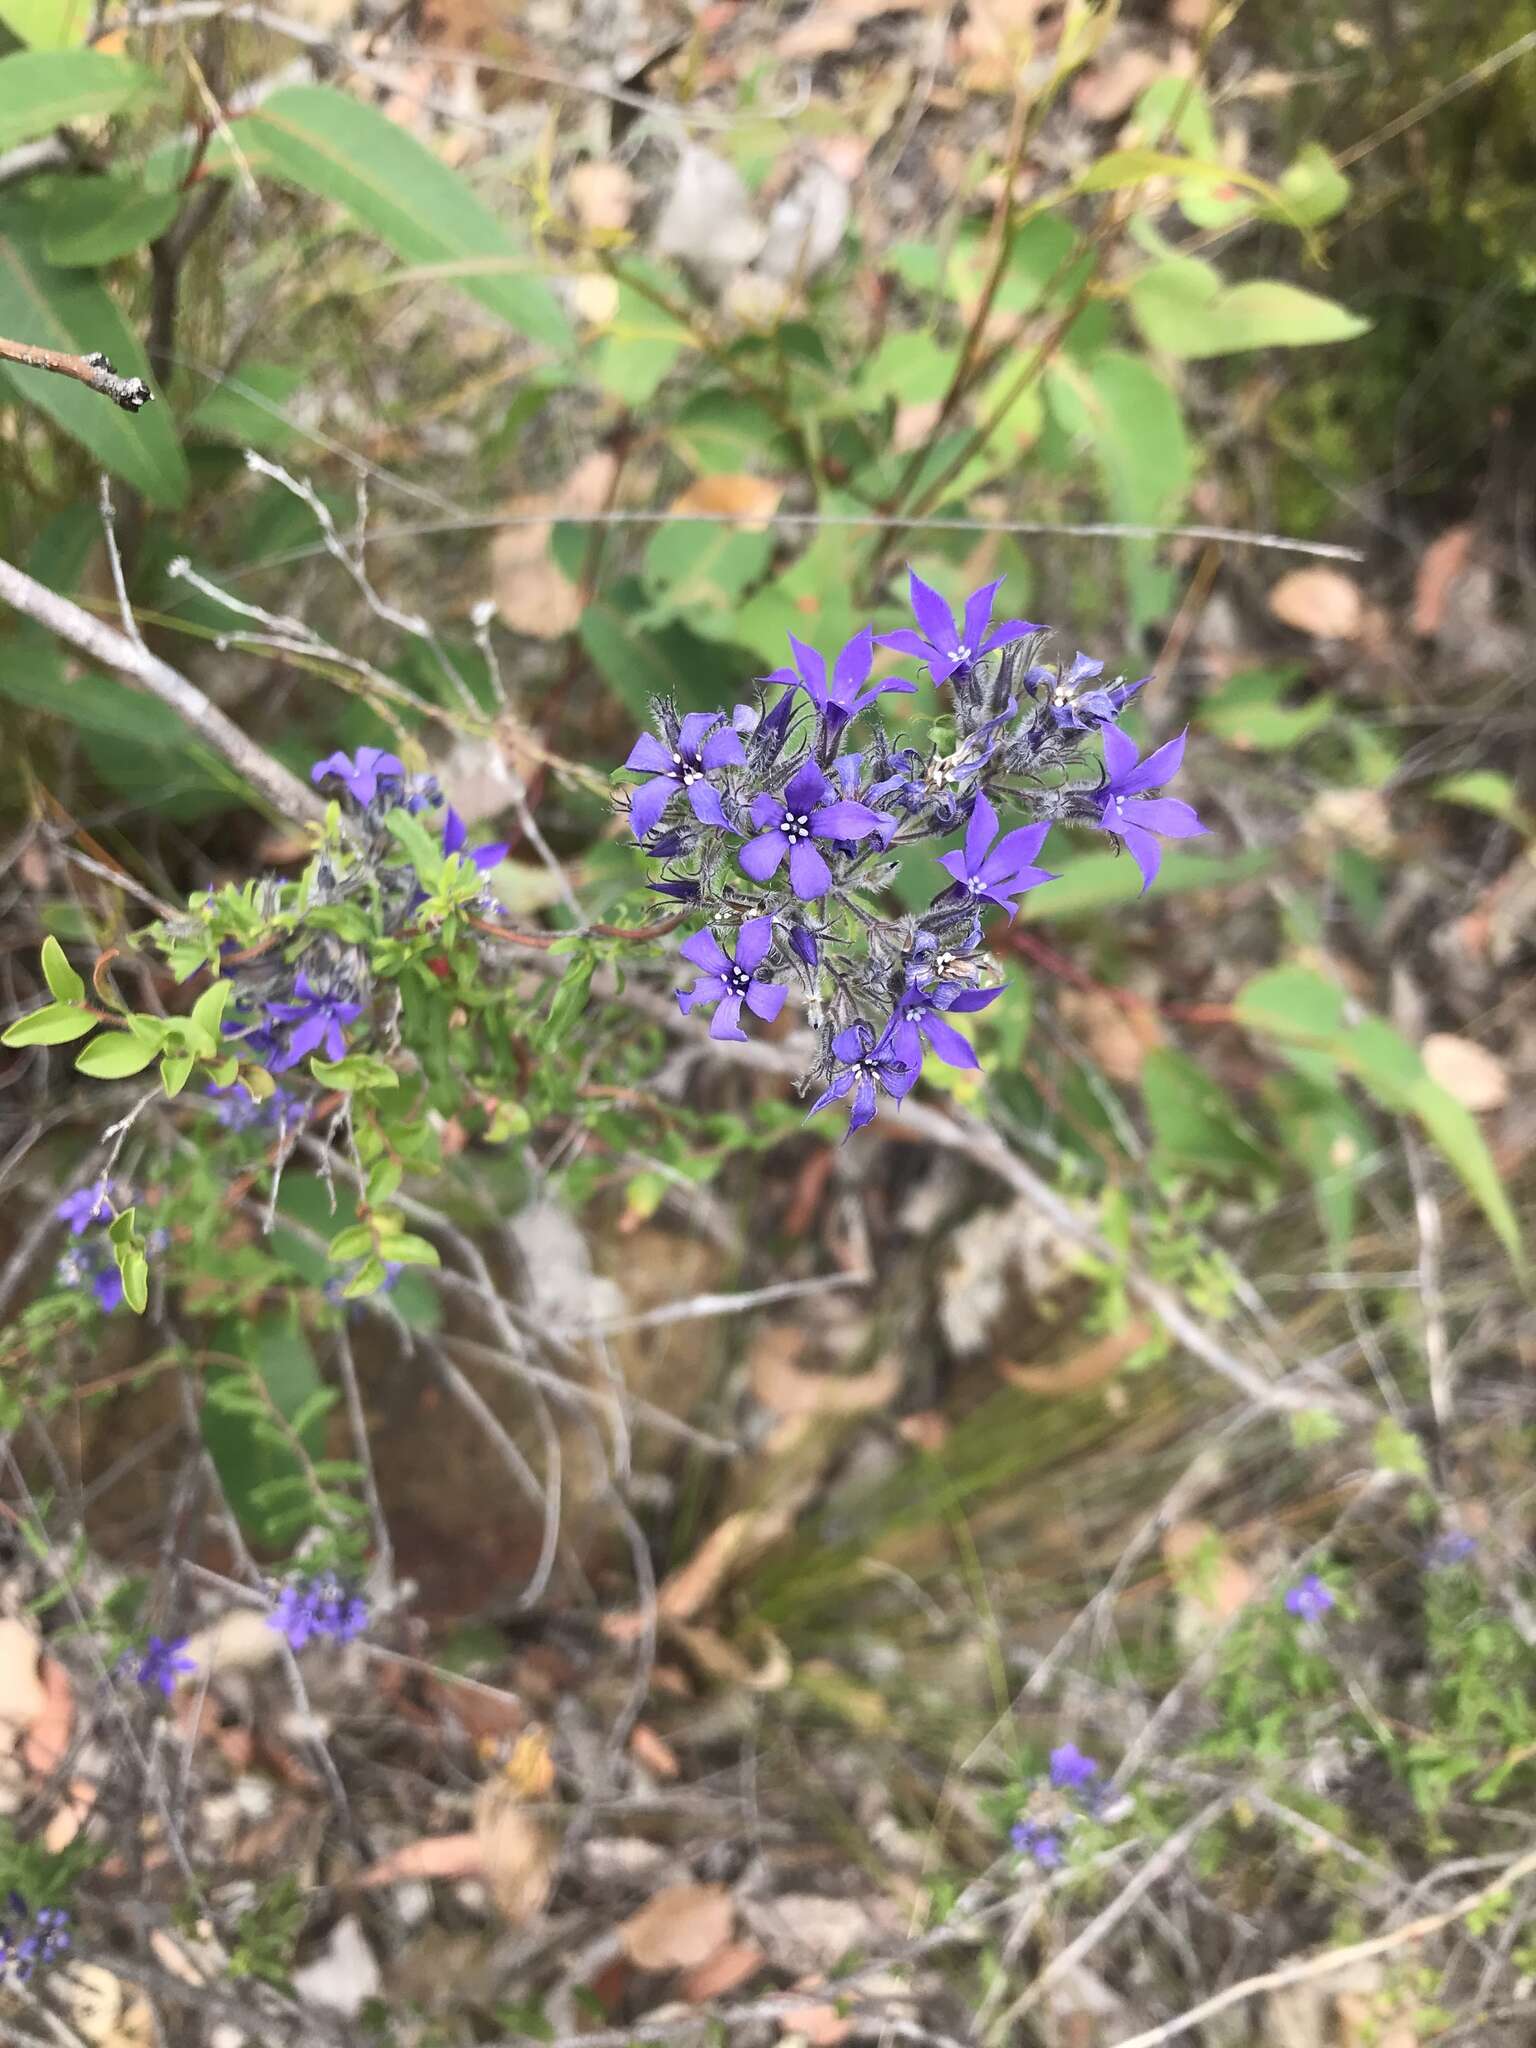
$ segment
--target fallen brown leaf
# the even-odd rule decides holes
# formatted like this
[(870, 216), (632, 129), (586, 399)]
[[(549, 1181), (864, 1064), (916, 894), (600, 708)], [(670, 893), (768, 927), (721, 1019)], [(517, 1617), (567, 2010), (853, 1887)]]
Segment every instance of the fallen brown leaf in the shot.
[(48, 1700), (40, 1669), (40, 1635), (33, 1625), (17, 1617), (0, 1617), (0, 1757), (13, 1756), (46, 1708)]
[(226, 1671), (254, 1671), (279, 1659), (284, 1639), (280, 1631), (272, 1627), (265, 1613), (242, 1608), (230, 1610), (209, 1627), (195, 1633), (186, 1644), (186, 1654), (197, 1666), (191, 1678), (215, 1677)]
[(654, 1776), (666, 1780), (675, 1780), (680, 1774), (680, 1767), (676, 1755), (664, 1739), (646, 1724), (642, 1722), (636, 1724), (630, 1735), (629, 1747), (638, 1762)]
[(1467, 1110), (1482, 1113), (1503, 1108), (1509, 1097), (1509, 1075), (1503, 1062), (1494, 1054), (1468, 1038), (1448, 1033), (1432, 1033), (1425, 1038), (1420, 1049), (1426, 1070), (1439, 1085)]
[(618, 469), (614, 454), (600, 449), (587, 456), (554, 491), (513, 498), (504, 509), (510, 517), (533, 518), (533, 523), (503, 527), (490, 548), (492, 589), (502, 619), (509, 628), (543, 638), (555, 638), (575, 628), (581, 613), (581, 593), (547, 553), (555, 517), (597, 513), (605, 507)]
[(1432, 638), (1438, 635), (1444, 622), (1451, 589), (1466, 567), (1475, 532), (1469, 524), (1459, 524), (1448, 529), (1425, 549), (1416, 576), (1411, 624), (1413, 632), (1421, 637)]
[(696, 1968), (712, 1956), (732, 1937), (735, 1910), (729, 1892), (721, 1885), (682, 1884), (664, 1888), (616, 1929), (624, 1954), (638, 1967), (653, 1972)]
[(72, 1685), (65, 1667), (54, 1657), (44, 1654), (38, 1667), (42, 1700), (27, 1732), (22, 1751), (23, 1763), (38, 1777), (48, 1777), (61, 1764), (68, 1753), (74, 1718), (74, 1702)]
[(701, 476), (688, 486), (673, 503), (671, 510), (679, 515), (716, 515), (743, 522), (742, 530), (748, 532), (764, 531), (764, 522), (777, 509), (782, 493), (782, 484), (744, 473), (723, 473)]
[(1073, 83), (1070, 97), (1074, 109), (1090, 121), (1103, 122), (1117, 120), (1127, 113), (1147, 87), (1166, 74), (1169, 66), (1149, 49), (1130, 48), (1080, 73)]
[(768, 1692), (782, 1689), (793, 1674), (793, 1664), (781, 1641), (764, 1629), (769, 1648), (761, 1664), (755, 1665), (714, 1629), (673, 1622), (668, 1631), (707, 1677), (751, 1691)]
[(1287, 625), (1321, 639), (1351, 640), (1359, 637), (1365, 622), (1365, 604), (1358, 584), (1336, 568), (1318, 567), (1293, 571), (1282, 577), (1272, 588), (1267, 602), (1273, 615)]
[(366, 1869), (352, 1882), (359, 1889), (371, 1889), (408, 1880), (437, 1880), (480, 1879), (484, 1874), (484, 1849), (479, 1834), (470, 1832), (423, 1838), (405, 1845)]
[(690, 2003), (703, 2003), (726, 1995), (738, 1989), (759, 1972), (767, 1960), (763, 1950), (752, 1941), (733, 1942), (729, 1940), (681, 1979), (678, 1988), (681, 1996)]
[(473, 1807), (474, 1835), (481, 1852), (481, 1874), (501, 1912), (512, 1926), (521, 1925), (538, 1915), (547, 1901), (555, 1877), (556, 1847), (549, 1829), (524, 1811), (516, 1788), (493, 1780), (477, 1789)]
[(626, 166), (610, 161), (588, 161), (574, 167), (567, 181), (567, 194), (576, 217), (586, 229), (601, 233), (615, 233), (627, 227), (634, 207), (636, 192), (634, 179)]
[(1152, 1338), (1152, 1325), (1143, 1318), (1133, 1318), (1122, 1327), (1089, 1345), (1055, 1366), (1026, 1367), (1009, 1361), (998, 1362), (997, 1371), (1009, 1384), (1040, 1395), (1072, 1395), (1091, 1390), (1111, 1378), (1132, 1355)]
[(924, 1410), (907, 1415), (897, 1422), (897, 1433), (916, 1449), (932, 1454), (942, 1450), (950, 1434), (949, 1420), (939, 1410)]
[(1149, 1004), (1120, 1002), (1110, 991), (1096, 989), (1062, 989), (1057, 999), (1059, 1013), (1067, 1024), (1081, 1036), (1095, 1063), (1112, 1079), (1126, 1083), (1138, 1082), (1146, 1054), (1164, 1043), (1165, 1034), (1159, 1018)]
[(753, 1348), (750, 1369), (752, 1393), (761, 1404), (782, 1417), (825, 1415), (856, 1415), (887, 1407), (900, 1391), (902, 1377), (901, 1362), (891, 1353), (868, 1371), (850, 1377), (804, 1371), (793, 1362), (804, 1346), (803, 1334), (787, 1325), (767, 1328)]

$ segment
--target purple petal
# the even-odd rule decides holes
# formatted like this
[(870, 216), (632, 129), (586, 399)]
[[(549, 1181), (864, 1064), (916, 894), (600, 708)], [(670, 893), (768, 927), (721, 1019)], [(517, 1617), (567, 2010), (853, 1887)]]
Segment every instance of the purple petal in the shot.
[(1180, 839), (1205, 835), (1209, 829), (1202, 824), (1192, 806), (1180, 799), (1143, 797), (1131, 800), (1126, 807), (1126, 819), (1137, 828), (1155, 832), (1169, 838)]
[(914, 617), (934, 649), (949, 655), (959, 645), (960, 637), (954, 614), (942, 596), (909, 568), (909, 599)]
[(920, 635), (910, 629), (899, 629), (893, 632), (878, 636), (876, 644), (928, 663), (936, 662), (943, 658), (938, 649)]
[(719, 722), (722, 714), (718, 712), (694, 712), (683, 716), (680, 727), (678, 750), (688, 759), (697, 757), (706, 738)]
[(699, 758), (702, 766), (709, 772), (727, 765), (745, 765), (745, 754), (738, 734), (732, 728), (725, 728), (708, 737), (700, 751)]
[(751, 801), (750, 812), (754, 822), (761, 828), (770, 829), (778, 825), (785, 814), (785, 805), (768, 792), (759, 792)]
[(962, 990), (952, 995), (945, 994), (941, 1007), (947, 1012), (969, 1013), (978, 1011), (988, 1006), (1005, 992), (1003, 985), (994, 988)]
[(1142, 892), (1143, 894), (1155, 878), (1161, 863), (1161, 850), (1158, 840), (1149, 832), (1143, 830), (1128, 822), (1121, 833), (1127, 849), (1143, 875)]
[(977, 1070), (980, 1063), (971, 1045), (939, 1012), (930, 1010), (921, 1019), (920, 1028), (932, 1049), (946, 1064), (957, 1068)]
[(1122, 792), (1127, 786), (1126, 780), (1135, 768), (1138, 758), (1138, 751), (1134, 743), (1116, 727), (1105, 727), (1102, 732), (1103, 758), (1111, 787)]
[(753, 981), (746, 990), (745, 1001), (754, 1014), (767, 1023), (773, 1021), (780, 1012), (788, 992), (783, 985), (760, 981)]
[(850, 1063), (862, 1058), (872, 1042), (869, 1026), (856, 1023), (836, 1034), (832, 1042), (833, 1053), (841, 1062)]
[(743, 922), (738, 933), (735, 952), (736, 965), (752, 974), (766, 956), (772, 941), (772, 918), (767, 915)]
[(740, 1028), (740, 1018), (742, 999), (739, 995), (729, 995), (721, 1000), (710, 1023), (709, 1034), (715, 1040), (744, 1040), (746, 1035)]
[(343, 1059), (347, 1050), (347, 1040), (335, 1015), (329, 1015), (325, 1020), (325, 1049), (327, 1058), (333, 1061)]
[(851, 841), (882, 831), (885, 821), (871, 807), (856, 801), (847, 800), (824, 806), (813, 813), (810, 828), (815, 838)]
[(728, 828), (728, 822), (719, 793), (707, 782), (701, 779), (686, 785), (687, 796), (695, 817), (705, 825)]
[(1026, 638), (1044, 629), (1037, 623), (1011, 618), (990, 631), (977, 649), (977, 654), (983, 654)]
[(671, 798), (681, 785), (669, 776), (659, 776), (631, 790), (629, 802), (629, 817), (632, 829), (637, 840), (643, 841), (659, 822)]
[[(916, 694), (917, 685), (910, 680), (897, 677), (883, 678), (860, 693), (849, 706), (850, 715), (856, 715), (879, 697), (886, 694)], [(932, 680), (937, 683), (947, 678), (953, 669), (955, 663), (941, 662), (932, 670)]]
[(324, 1013), (317, 1012), (295, 1026), (289, 1044), (285, 1065), (290, 1065), (313, 1051), (319, 1046), (331, 1027)]
[(506, 858), (509, 851), (509, 842), (497, 842), (471, 851), (468, 857), (474, 868), (481, 873), (488, 873), (497, 866)]
[(352, 761), (344, 752), (336, 751), (324, 759), (314, 763), (310, 771), (312, 782), (317, 783), (329, 775), (347, 778), (352, 772)]
[(973, 806), (967, 828), (964, 849), (967, 873), (978, 873), (998, 829), (997, 813), (985, 795), (978, 795)]
[(798, 640), (791, 632), (788, 636), (794, 658), (797, 677), (818, 710), (825, 710), (828, 700), (828, 693), (825, 661), (818, 650)]
[(1187, 729), (1146, 758), (1124, 781), (1123, 793), (1130, 794), (1161, 786), (1175, 777), (1182, 762), (1187, 738)]
[(461, 817), (451, 805), (446, 808), (442, 833), (442, 847), (445, 855), (452, 855), (461, 851), (467, 840), (467, 830)]
[(693, 934), (681, 944), (679, 951), (682, 957), (709, 974), (721, 976), (729, 972), (731, 961), (711, 930), (706, 929)]
[(839, 702), (848, 703), (868, 676), (873, 661), (873, 628), (868, 626), (851, 637), (834, 660), (832, 694)]
[(963, 852), (956, 850), (937, 857), (939, 864), (947, 870), (957, 883), (965, 883), (969, 872)]
[(846, 1095), (853, 1082), (853, 1074), (851, 1070), (846, 1070), (842, 1073), (838, 1074), (807, 1111), (807, 1117), (813, 1115), (834, 1101), (839, 1100)]
[(784, 791), (784, 806), (797, 813), (807, 813), (817, 809), (828, 795), (830, 786), (820, 768), (813, 760), (806, 760), (790, 780)]
[(849, 1136), (865, 1126), (875, 1117), (878, 1107), (875, 1084), (868, 1076), (860, 1076), (849, 1123)]
[(1000, 840), (977, 872), (988, 882), (999, 882), (1005, 877), (1033, 863), (1050, 829), (1049, 820), (1009, 832)]
[(914, 1069), (920, 1069), (923, 1053), (923, 1047), (917, 1024), (908, 1018), (904, 1018), (892, 1027), (887, 1043), (889, 1051), (905, 1065)]
[(638, 738), (624, 764), (625, 768), (649, 774), (661, 773), (670, 774), (675, 766), (671, 751), (654, 735), (646, 732)]
[(996, 592), (1004, 579), (1000, 577), (975, 591), (966, 602), (964, 619), (963, 642), (970, 650), (970, 658), (974, 661), (980, 653), (986, 634)]
[(699, 978), (686, 989), (676, 991), (680, 1009), (686, 1014), (697, 1004), (719, 1001), (726, 993), (726, 983), (718, 974)]
[(766, 832), (750, 841), (740, 849), (738, 856), (739, 863), (745, 873), (756, 881), (767, 881), (778, 869), (788, 847), (788, 842), (783, 833), (777, 830)]
[(795, 894), (803, 900), (813, 900), (824, 896), (831, 887), (831, 872), (822, 856), (813, 843), (802, 840), (791, 848), (789, 862), (791, 885)]

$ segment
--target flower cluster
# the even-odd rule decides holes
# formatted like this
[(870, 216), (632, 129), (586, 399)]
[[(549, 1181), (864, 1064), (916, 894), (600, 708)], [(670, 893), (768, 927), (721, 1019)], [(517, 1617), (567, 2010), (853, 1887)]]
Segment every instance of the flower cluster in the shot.
[(112, 1313), (124, 1300), (124, 1284), (107, 1229), (124, 1205), (120, 1193), (104, 1177), (68, 1196), (55, 1207), (55, 1217), (69, 1226), (72, 1239), (55, 1267), (55, 1280), (72, 1291), (88, 1290), (103, 1313)]
[(196, 1661), (184, 1654), (189, 1639), (184, 1636), (167, 1639), (151, 1634), (142, 1652), (126, 1651), (118, 1665), (120, 1673), (147, 1689), (157, 1689), (166, 1698), (170, 1698), (182, 1677), (189, 1675), (197, 1669)]
[(1064, 1859), (1066, 1836), (1085, 1818), (1094, 1817), (1103, 1807), (1103, 1790), (1098, 1782), (1101, 1768), (1097, 1760), (1082, 1752), (1070, 1742), (1051, 1751), (1047, 1776), (1037, 1780), (1009, 1837), (1016, 1852), (1030, 1857), (1041, 1870), (1057, 1869)]
[[(913, 572), (909, 588), (917, 630), (857, 633), (832, 660), (790, 635), (791, 664), (762, 679), (757, 703), (681, 716), (667, 700), (654, 704), (657, 730), (639, 737), (624, 766), (643, 778), (628, 797), (631, 829), (660, 871), (651, 888), (709, 918), (681, 949), (701, 977), (678, 993), (683, 1010), (712, 1006), (711, 1036), (742, 1039), (742, 1010), (771, 1023), (795, 984), (818, 1037), (815, 1110), (849, 1099), (851, 1132), (872, 1120), (882, 1094), (899, 1101), (913, 1088), (928, 1054), (953, 1067), (976, 1069), (978, 1058), (954, 1020), (987, 1007), (1002, 991), (984, 956), (982, 913), (999, 909), (1012, 919), (1024, 894), (1055, 879), (1039, 858), (1053, 824), (1089, 826), (1125, 846), (1148, 886), (1158, 872), (1162, 842), (1205, 831), (1189, 804), (1157, 793), (1180, 768), (1183, 735), (1143, 757), (1114, 722), (1147, 680), (1100, 682), (1103, 664), (1079, 653), (1067, 669), (1038, 661), (1045, 629), (1023, 619), (992, 624), (997, 581), (970, 594), (958, 619), (941, 596)], [(947, 694), (925, 745), (910, 744), (886, 730), (880, 700), (915, 693), (912, 679), (872, 675), (877, 644), (918, 662)], [(947, 880), (921, 915), (890, 915), (884, 893), (911, 846), (959, 835), (963, 843), (936, 858)], [(1092, 781), (1074, 774), (1087, 740), (1098, 739), (1102, 763)], [(1030, 822), (1004, 828), (1003, 811), (1022, 812)]]
[[(428, 899), (410, 863), (400, 859), (391, 813), (436, 813), (437, 845), (451, 882), (474, 883), (454, 896), (477, 915), (494, 919), (503, 909), (483, 878), (507, 856), (504, 843), (469, 849), (465, 822), (445, 800), (435, 778), (408, 774), (397, 755), (365, 745), (351, 755), (338, 751), (312, 765), (311, 781), (338, 799), (345, 825), (342, 847), (333, 846), (314, 864), (306, 883), (306, 909), (330, 914), (308, 921), (304, 942), (297, 950), (245, 949), (230, 941), (221, 947), (220, 973), (236, 987), (223, 1032), (230, 1048), (276, 1075), (298, 1069), (311, 1056), (340, 1061), (368, 1027), (374, 991), (372, 973), (363, 946), (347, 941), (344, 907), (371, 900), (385, 936), (406, 931)], [(303, 1105), (281, 1088), (258, 1105), (237, 1099), (243, 1090), (210, 1090), (219, 1120), (235, 1130), (275, 1124), (282, 1133), (302, 1118)]]
[(40, 1907), (33, 1911), (21, 1893), (12, 1890), (7, 1897), (4, 1916), (0, 1920), (0, 1982), (19, 1984), (28, 1982), (39, 1967), (51, 1964), (67, 1953), (71, 1947), (70, 1912), (60, 1907)]
[(1318, 1623), (1336, 1604), (1336, 1596), (1315, 1572), (1308, 1574), (1285, 1593), (1283, 1603), (1287, 1612), (1295, 1618), (1307, 1623)]
[(353, 1640), (367, 1627), (370, 1617), (367, 1601), (357, 1590), (332, 1571), (284, 1584), (278, 1591), (267, 1624), (282, 1634), (295, 1652), (302, 1649), (311, 1641), (330, 1640), (342, 1645)]

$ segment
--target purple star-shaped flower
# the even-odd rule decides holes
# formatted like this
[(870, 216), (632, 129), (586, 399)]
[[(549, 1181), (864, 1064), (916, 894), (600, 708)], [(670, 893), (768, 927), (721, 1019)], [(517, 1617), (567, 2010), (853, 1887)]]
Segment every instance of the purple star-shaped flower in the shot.
[(758, 1017), (768, 1023), (779, 1015), (788, 990), (756, 975), (772, 943), (773, 919), (767, 915), (743, 922), (737, 934), (734, 959), (727, 953), (709, 929), (692, 935), (680, 948), (683, 957), (704, 971), (702, 977), (685, 990), (676, 991), (680, 1007), (687, 1014), (698, 1002), (718, 1004), (709, 1029), (712, 1039), (744, 1040), (747, 1034), (739, 1028), (743, 1002)]
[(121, 1271), (115, 1262), (102, 1267), (92, 1275), (91, 1286), (97, 1304), (103, 1313), (111, 1314), (123, 1303), (125, 1291)]
[(1060, 1833), (1028, 1820), (1022, 1820), (1015, 1823), (1010, 1832), (1011, 1844), (1018, 1853), (1030, 1856), (1041, 1870), (1054, 1870), (1062, 1864), (1064, 1854)]
[(808, 1116), (854, 1092), (847, 1136), (866, 1126), (877, 1114), (879, 1090), (899, 1101), (910, 1090), (916, 1079), (916, 1068), (893, 1046), (889, 1033), (878, 1039), (872, 1027), (862, 1019), (835, 1035), (831, 1049), (842, 1067), (809, 1110)]
[(1128, 701), (1152, 678), (1146, 676), (1130, 684), (1119, 678), (1113, 685), (1095, 689), (1084, 689), (1102, 673), (1104, 663), (1077, 652), (1070, 667), (1063, 672), (1046, 665), (1034, 665), (1022, 676), (1023, 687), (1032, 697), (1041, 692), (1045, 709), (1059, 729), (1089, 731), (1115, 721)]
[(80, 1236), (92, 1223), (111, 1222), (115, 1212), (111, 1200), (108, 1180), (104, 1177), (86, 1187), (79, 1189), (59, 1203), (54, 1212), (57, 1219), (68, 1223), (73, 1235)]
[(968, 988), (958, 984), (942, 984), (929, 990), (910, 982), (895, 1007), (888, 1033), (892, 1051), (912, 1064), (914, 1083), (926, 1046), (949, 1066), (976, 1071), (980, 1064), (971, 1045), (948, 1020), (945, 1012), (976, 1012), (988, 1006), (1003, 993), (1003, 988)]
[(330, 775), (339, 780), (353, 801), (364, 807), (374, 802), (383, 784), (404, 782), (404, 766), (397, 756), (372, 746), (361, 746), (353, 758), (340, 750), (312, 765), (310, 778), (316, 785)]
[(835, 657), (829, 679), (826, 661), (819, 651), (788, 634), (794, 663), (771, 673), (765, 680), (804, 688), (828, 731), (838, 731), (883, 694), (913, 694), (917, 686), (904, 678), (885, 678), (865, 688), (872, 664), (875, 641), (872, 628), (866, 627), (852, 637)]
[(823, 897), (832, 886), (832, 875), (814, 841), (856, 841), (872, 834), (884, 835), (886, 820), (867, 805), (853, 800), (827, 801), (833, 789), (816, 763), (806, 760), (789, 781), (782, 800), (763, 791), (752, 800), (751, 815), (760, 832), (740, 850), (741, 869), (756, 881), (768, 881), (788, 855), (790, 880), (794, 893), (804, 901)]
[(1076, 1745), (1069, 1742), (1051, 1750), (1049, 1761), (1050, 1783), (1058, 1790), (1082, 1791), (1098, 1776), (1100, 1769), (1098, 1761), (1080, 1751)]
[(196, 1662), (183, 1654), (188, 1640), (185, 1636), (167, 1641), (152, 1633), (143, 1652), (136, 1657), (133, 1652), (126, 1653), (121, 1661), (121, 1669), (146, 1688), (155, 1687), (168, 1699), (173, 1693), (179, 1678), (196, 1670)]
[(1102, 732), (1106, 782), (1093, 796), (1099, 810), (1097, 827), (1122, 839), (1143, 875), (1143, 894), (1159, 870), (1162, 851), (1154, 834), (1176, 839), (1205, 835), (1206, 830), (1192, 807), (1179, 799), (1147, 796), (1146, 792), (1162, 786), (1179, 771), (1187, 736), (1181, 733), (1141, 761), (1135, 744), (1114, 726), (1106, 725)]
[(1007, 910), (1011, 919), (1017, 912), (1016, 895), (1056, 878), (1054, 874), (1032, 865), (1049, 831), (1049, 820), (1009, 832), (991, 846), (999, 827), (996, 813), (986, 796), (978, 796), (971, 812), (963, 849), (939, 856), (940, 863), (953, 877), (958, 891), (974, 899), (992, 902)]
[(1283, 1603), (1288, 1613), (1300, 1620), (1311, 1623), (1319, 1620), (1336, 1605), (1336, 1597), (1316, 1573), (1308, 1573), (1298, 1584), (1287, 1591)]
[(296, 978), (293, 1001), (265, 1004), (268, 1017), (290, 1028), (286, 1049), (270, 1062), (273, 1072), (293, 1067), (300, 1059), (322, 1047), (328, 1059), (339, 1060), (348, 1050), (342, 1026), (352, 1023), (361, 1013), (362, 1005), (317, 990), (302, 970)]
[(685, 789), (695, 816), (702, 824), (720, 827), (728, 826), (719, 791), (707, 778), (726, 765), (744, 765), (745, 756), (740, 737), (730, 726), (721, 727), (722, 713), (688, 713), (668, 735), (668, 744), (649, 732), (638, 737), (624, 766), (653, 777), (630, 793), (629, 816), (636, 838), (643, 841), (659, 822), (672, 796)]
[(445, 855), (462, 854), (478, 872), (485, 873), (500, 864), (508, 853), (508, 843), (501, 842), (466, 851), (467, 831), (463, 820), (450, 805), (445, 812), (442, 835), (442, 848)]
[(980, 587), (966, 599), (962, 625), (940, 594), (909, 569), (910, 604), (921, 631), (906, 629), (880, 636), (880, 644), (926, 662), (934, 685), (944, 684), (957, 670), (972, 668), (985, 654), (1042, 630), (1038, 625), (1022, 620), (1008, 620), (994, 629), (989, 626), (993, 602), (1003, 577)]

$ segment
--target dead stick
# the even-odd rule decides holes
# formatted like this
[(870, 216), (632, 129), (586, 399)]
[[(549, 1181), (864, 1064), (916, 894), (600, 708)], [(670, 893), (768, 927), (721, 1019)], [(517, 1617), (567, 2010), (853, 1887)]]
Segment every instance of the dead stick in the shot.
[(108, 398), (124, 410), (135, 414), (153, 399), (154, 393), (143, 379), (119, 375), (106, 355), (98, 351), (85, 355), (70, 354), (0, 337), (0, 360), (67, 376)]

